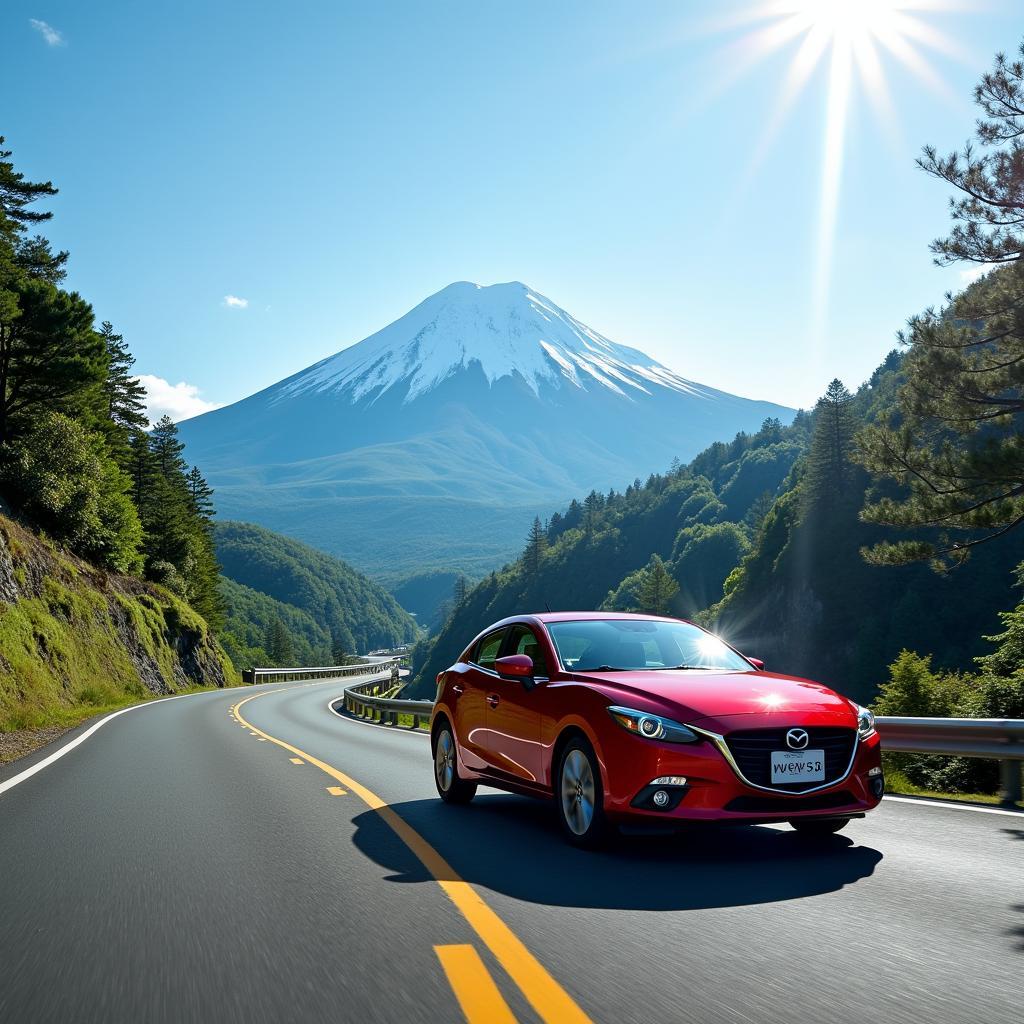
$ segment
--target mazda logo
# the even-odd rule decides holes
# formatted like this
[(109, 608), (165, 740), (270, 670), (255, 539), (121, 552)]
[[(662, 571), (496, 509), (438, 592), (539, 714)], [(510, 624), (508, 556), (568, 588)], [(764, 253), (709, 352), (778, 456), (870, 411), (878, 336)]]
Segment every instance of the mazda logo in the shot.
[(806, 730), (798, 728), (787, 730), (786, 737), (786, 744), (792, 749), (797, 750), (801, 750), (807, 747), (809, 740), (809, 735)]

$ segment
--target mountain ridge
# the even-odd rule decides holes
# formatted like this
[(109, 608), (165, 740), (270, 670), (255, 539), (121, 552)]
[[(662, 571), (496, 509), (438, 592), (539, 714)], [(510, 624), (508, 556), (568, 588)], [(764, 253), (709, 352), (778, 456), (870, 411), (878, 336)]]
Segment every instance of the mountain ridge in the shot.
[(241, 401), (180, 424), (189, 459), (204, 467), (223, 517), (255, 521), (342, 558), (360, 570), (390, 581), (429, 568), (457, 569), (480, 575), (516, 549), (532, 516), (548, 514), (572, 496), (656, 471), (677, 456), (685, 460), (717, 440), (759, 428), (766, 417), (789, 421), (794, 411), (772, 403), (741, 398), (692, 382), (635, 349), (609, 341), (521, 282), (483, 287), (463, 281), (440, 290), (381, 331)]

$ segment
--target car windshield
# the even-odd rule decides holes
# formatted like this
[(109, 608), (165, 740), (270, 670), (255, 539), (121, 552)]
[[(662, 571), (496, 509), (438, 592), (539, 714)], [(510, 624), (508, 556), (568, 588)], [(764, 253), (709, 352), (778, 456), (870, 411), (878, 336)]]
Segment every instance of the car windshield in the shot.
[(753, 671), (752, 666), (717, 637), (690, 623), (652, 619), (613, 619), (609, 618), (550, 622), (547, 626), (563, 667), (569, 671), (681, 670), (715, 669), (733, 671)]

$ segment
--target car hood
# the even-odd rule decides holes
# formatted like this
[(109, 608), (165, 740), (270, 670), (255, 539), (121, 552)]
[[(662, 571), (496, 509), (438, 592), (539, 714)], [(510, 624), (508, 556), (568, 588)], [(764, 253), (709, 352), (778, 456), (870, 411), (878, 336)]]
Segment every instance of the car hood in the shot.
[(709, 726), (709, 720), (719, 720), (738, 715), (778, 716), (809, 715), (837, 715), (847, 718), (856, 715), (849, 701), (826, 686), (805, 679), (761, 671), (739, 672), (704, 670), (666, 670), (604, 673), (575, 673), (573, 679), (594, 686), (613, 702), (658, 712), (692, 724)]

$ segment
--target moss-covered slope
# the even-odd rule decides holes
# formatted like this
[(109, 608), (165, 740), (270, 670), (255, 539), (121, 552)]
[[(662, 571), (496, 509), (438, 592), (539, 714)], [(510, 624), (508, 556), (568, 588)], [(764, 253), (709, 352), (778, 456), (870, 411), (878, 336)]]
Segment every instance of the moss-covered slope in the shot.
[(0, 515), (0, 732), (72, 724), (90, 712), (156, 695), (175, 693), (201, 686), (227, 686), (237, 680), (233, 667), (204, 620), (170, 592), (137, 579), (104, 572), (52, 546), (5, 516)]

